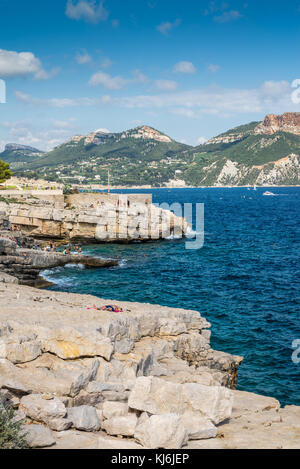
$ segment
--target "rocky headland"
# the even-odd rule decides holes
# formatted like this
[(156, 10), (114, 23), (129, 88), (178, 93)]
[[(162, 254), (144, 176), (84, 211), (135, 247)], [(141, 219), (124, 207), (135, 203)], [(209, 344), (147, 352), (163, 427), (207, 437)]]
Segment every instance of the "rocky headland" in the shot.
[(85, 244), (109, 242), (128, 243), (134, 241), (164, 240), (172, 235), (179, 236), (185, 236), (190, 226), (182, 216), (176, 216), (172, 211), (163, 209), (152, 204), (152, 196), (148, 194), (134, 194), (126, 195), (114, 194), (86, 193), (63, 195), (62, 190), (32, 191), (12, 190), (14, 191), (3, 191), (4, 197), (0, 198), (0, 227), (2, 219), (7, 219), (8, 223), (20, 230), (25, 235), (39, 239), (53, 239), (67, 242), (71, 241)]
[(123, 312), (117, 313), (93, 309), (92, 304), (99, 308), (112, 302), (86, 295), (45, 291), (12, 283), (2, 283), (0, 289), (0, 398), (3, 403), (15, 407), (16, 419), (24, 421), (24, 427), (30, 447), (136, 449), (155, 448), (299, 448), (300, 426), (300, 407), (291, 406), (280, 408), (279, 402), (275, 399), (236, 390), (238, 368), (242, 361), (241, 357), (213, 350), (210, 345), (210, 325), (199, 312), (138, 303), (117, 302)]

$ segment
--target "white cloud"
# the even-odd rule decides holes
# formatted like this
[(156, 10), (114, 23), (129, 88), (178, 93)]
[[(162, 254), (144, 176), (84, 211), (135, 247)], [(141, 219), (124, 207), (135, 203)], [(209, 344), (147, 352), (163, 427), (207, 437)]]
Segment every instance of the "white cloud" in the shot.
[(54, 107), (62, 108), (69, 107), (82, 107), (99, 105), (108, 103), (107, 96), (103, 96), (102, 98), (76, 98), (72, 99), (68, 98), (52, 98), (46, 99), (36, 98), (28, 94), (19, 91), (15, 91), (15, 95), (18, 100), (26, 104), (33, 105), (46, 105)]
[(160, 90), (168, 91), (172, 91), (176, 90), (178, 85), (175, 81), (167, 80), (156, 80), (155, 83), (156, 88)]
[(174, 22), (163, 22), (157, 26), (157, 30), (162, 34), (167, 36), (169, 32), (173, 29), (177, 27), (181, 24), (181, 21), (182, 20), (178, 19)]
[(98, 72), (94, 74), (93, 74), (89, 81), (89, 85), (91, 86), (95, 86), (102, 85), (105, 89), (114, 90), (119, 90), (125, 86), (129, 83), (129, 81), (120, 76), (117, 76), (113, 77), (108, 74), (101, 71)]
[(132, 81), (134, 83), (147, 83), (148, 81), (148, 77), (141, 72), (141, 71), (137, 69), (132, 72), (134, 77)]
[(101, 68), (105, 68), (104, 69), (111, 67), (111, 66), (113, 63), (109, 58), (105, 58), (105, 60), (104, 58), (101, 64)]
[(35, 75), (35, 79), (40, 80), (47, 80), (55, 76), (60, 72), (60, 68), (58, 67), (52, 69), (48, 72), (44, 71), (46, 70), (42, 70), (38, 71)]
[(146, 83), (149, 79), (139, 70), (135, 70), (132, 72), (133, 78), (129, 79), (124, 78), (121, 76), (117, 76), (113, 77), (110, 75), (101, 71), (99, 71), (92, 75), (89, 81), (89, 86), (95, 86), (102, 85), (105, 89), (114, 90), (119, 90), (127, 85), (137, 83)]
[(59, 72), (58, 68), (53, 69), (49, 72), (46, 72), (43, 68), (40, 60), (31, 52), (21, 52), (11, 51), (0, 49), (0, 78), (6, 78), (22, 76), (33, 75), (35, 79), (48, 79), (55, 75)]
[[(206, 16), (213, 16), (213, 20), (216, 22), (220, 23), (224, 23), (232, 21), (234, 21), (243, 17), (243, 16), (239, 11), (235, 10), (230, 10), (228, 4), (224, 2), (220, 3), (215, 1), (211, 1), (208, 6), (204, 12), (205, 17)], [(243, 4), (243, 8), (247, 8), (247, 4)]]
[(203, 137), (199, 137), (197, 140), (197, 143), (201, 145), (207, 142), (207, 138), (202, 136)]
[(96, 130), (96, 132), (111, 133), (110, 130), (109, 130), (106, 128), (100, 128)]
[(225, 23), (236, 20), (242, 17), (241, 13), (239, 11), (235, 10), (231, 10), (229, 11), (225, 11), (221, 14), (216, 16), (213, 18), (215, 22), (221, 23)]
[(208, 66), (208, 70), (212, 72), (212, 73), (216, 73), (219, 69), (220, 71), (220, 67), (219, 65), (211, 64)]
[(118, 19), (114, 19), (113, 21), (112, 19), (112, 25), (114, 28), (118, 28), (120, 24), (119, 20)]
[(105, 9), (103, 0), (97, 3), (97, 0), (80, 0), (78, 1), (68, 0), (66, 8), (66, 14), (69, 18), (77, 20), (83, 20), (87, 22), (93, 23), (97, 23), (101, 21), (106, 21), (110, 13)]
[(190, 118), (199, 118), (205, 115), (210, 115), (218, 117), (230, 116), (244, 113), (258, 115), (270, 113), (281, 113), (287, 111), (299, 111), (299, 106), (292, 102), (291, 95), (294, 90), (288, 81), (266, 81), (259, 87), (251, 89), (225, 88), (214, 86), (179, 92), (175, 91), (153, 94), (117, 97), (106, 95), (99, 98), (56, 98), (44, 99), (36, 98), (18, 91), (16, 95), (17, 99), (25, 103), (33, 105), (46, 105), (60, 108), (65, 107), (108, 106), (113, 106), (134, 109), (145, 109), (145, 112), (152, 112), (156, 109), (163, 109), (168, 112)]
[(81, 52), (79, 52), (76, 56), (76, 60), (78, 64), (82, 65), (83, 64), (90, 63), (92, 61), (92, 57), (85, 51)]
[(172, 114), (179, 115), (190, 118), (192, 118), (196, 117), (196, 115), (194, 111), (190, 109), (187, 109), (182, 107), (180, 108), (175, 108), (171, 110)]
[(32, 146), (42, 150), (49, 150), (65, 141), (74, 134), (74, 127), (64, 128), (61, 127), (62, 122), (52, 122), (52, 125), (45, 121), (45, 129), (43, 126), (34, 124), (30, 121), (20, 121), (18, 122), (5, 122), (1, 124), (6, 130), (6, 143), (17, 143)]
[(230, 115), (238, 113), (254, 113), (283, 112), (289, 109), (297, 111), (297, 106), (293, 105), (291, 98), (292, 89), (290, 84), (286, 81), (277, 82), (271, 81), (262, 84), (259, 88), (249, 89), (225, 88), (214, 86), (187, 91), (149, 95), (142, 95), (119, 98), (112, 100), (114, 104), (129, 108), (164, 108), (175, 114), (185, 115), (187, 117), (200, 117), (203, 115), (214, 115), (219, 116)]
[(174, 72), (184, 73), (189, 74), (194, 74), (196, 71), (196, 69), (192, 62), (182, 61), (175, 64), (174, 68)]

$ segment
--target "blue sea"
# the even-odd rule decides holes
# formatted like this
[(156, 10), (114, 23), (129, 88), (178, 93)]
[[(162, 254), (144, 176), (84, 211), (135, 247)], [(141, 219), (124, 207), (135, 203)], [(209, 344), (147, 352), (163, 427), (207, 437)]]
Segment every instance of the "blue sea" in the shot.
[(252, 189), (242, 188), (162, 189), (135, 191), (122, 191), (123, 193), (140, 192), (153, 194), (153, 203), (205, 203), (205, 240), (203, 248), (198, 250), (186, 250), (184, 240), (175, 240), (125, 245), (96, 245), (84, 247), (84, 251), (97, 256), (119, 257), (121, 266), (108, 269), (88, 270), (72, 266), (45, 272), (46, 278), (54, 283), (52, 290), (86, 293), (115, 300), (136, 301), (197, 310), (212, 323), (212, 348), (244, 356), (244, 361), (239, 370), (238, 389), (276, 397), (282, 405), (293, 404), (300, 405), (300, 364), (292, 362), (292, 343), (300, 338), (299, 289), (300, 267), (299, 259), (300, 245), (300, 188), (268, 188), (275, 196), (264, 196), (265, 188)]

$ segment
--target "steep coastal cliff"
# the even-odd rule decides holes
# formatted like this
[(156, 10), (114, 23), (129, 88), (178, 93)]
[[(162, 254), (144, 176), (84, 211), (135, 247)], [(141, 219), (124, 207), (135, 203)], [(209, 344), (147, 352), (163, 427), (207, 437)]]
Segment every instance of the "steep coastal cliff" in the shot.
[(112, 194), (75, 194), (64, 197), (59, 191), (30, 192), (22, 191), (5, 191), (6, 201), (0, 203), (0, 213), (2, 217), (7, 217), (10, 223), (20, 229), (24, 234), (40, 238), (55, 239), (85, 243), (106, 242), (123, 242), (155, 240), (167, 238), (172, 234), (184, 236), (188, 229), (188, 225), (184, 219), (175, 215), (170, 211), (161, 209), (152, 204), (152, 196), (139, 194), (126, 195)]

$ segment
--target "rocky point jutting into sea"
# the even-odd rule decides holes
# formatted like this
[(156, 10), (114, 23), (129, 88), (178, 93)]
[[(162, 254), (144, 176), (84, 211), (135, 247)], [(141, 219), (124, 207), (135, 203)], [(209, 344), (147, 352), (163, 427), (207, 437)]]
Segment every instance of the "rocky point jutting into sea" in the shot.
[(168, 210), (164, 210), (152, 204), (152, 196), (148, 194), (134, 194), (126, 195), (102, 193), (73, 194), (64, 196), (61, 190), (5, 190), (0, 205), (0, 221), (6, 218), (10, 224), (19, 229), (25, 234), (40, 239), (52, 239), (85, 243), (110, 242), (122, 242), (156, 240), (167, 238), (172, 234), (184, 235), (187, 231), (189, 226), (185, 219), (178, 217)]

